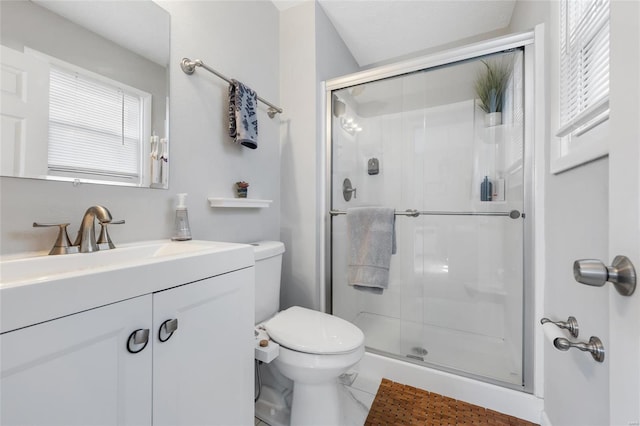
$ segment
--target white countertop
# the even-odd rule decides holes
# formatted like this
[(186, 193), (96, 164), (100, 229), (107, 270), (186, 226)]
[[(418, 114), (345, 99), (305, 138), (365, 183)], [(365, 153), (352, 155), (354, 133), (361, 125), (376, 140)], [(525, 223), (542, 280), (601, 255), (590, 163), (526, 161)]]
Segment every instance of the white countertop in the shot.
[[(115, 249), (103, 252), (45, 256), (41, 253), (0, 257), (0, 334), (9, 331), (79, 312), (230, 272), (254, 266), (254, 252), (250, 245), (231, 243), (192, 240), (183, 242), (173, 242), (162, 240), (120, 245)], [(30, 265), (37, 265), (32, 274), (28, 270)], [(16, 262), (36, 262), (20, 265)]]

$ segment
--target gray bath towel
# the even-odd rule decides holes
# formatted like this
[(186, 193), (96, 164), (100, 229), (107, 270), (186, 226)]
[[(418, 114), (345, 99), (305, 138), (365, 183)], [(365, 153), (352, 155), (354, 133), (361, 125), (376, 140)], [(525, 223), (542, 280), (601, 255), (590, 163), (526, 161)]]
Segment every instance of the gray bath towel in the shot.
[(379, 207), (360, 207), (347, 209), (347, 229), (349, 240), (348, 283), (358, 289), (380, 294), (389, 286), (389, 271), (391, 256), (396, 251), (395, 242), (395, 209)]
[(232, 80), (229, 89), (229, 133), (230, 137), (234, 138), (235, 142), (252, 149), (257, 149), (258, 123), (256, 110), (257, 108), (257, 93), (237, 80)]

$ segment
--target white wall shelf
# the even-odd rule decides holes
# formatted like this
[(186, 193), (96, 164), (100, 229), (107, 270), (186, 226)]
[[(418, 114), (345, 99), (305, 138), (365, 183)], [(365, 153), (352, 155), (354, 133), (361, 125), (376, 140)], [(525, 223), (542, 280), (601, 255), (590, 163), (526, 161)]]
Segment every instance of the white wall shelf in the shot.
[(247, 198), (232, 198), (208, 197), (211, 207), (222, 208), (268, 208), (272, 202), (272, 200), (268, 200)]

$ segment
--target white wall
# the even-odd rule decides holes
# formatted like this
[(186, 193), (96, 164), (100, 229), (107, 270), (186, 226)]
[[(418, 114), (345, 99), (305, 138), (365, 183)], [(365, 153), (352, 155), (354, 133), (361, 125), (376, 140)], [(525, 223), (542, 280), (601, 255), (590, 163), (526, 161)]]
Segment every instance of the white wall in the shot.
[[(193, 237), (199, 239), (245, 242), (261, 239), (278, 239), (280, 223), (280, 154), (279, 149), (280, 119), (268, 119), (264, 105), (259, 108), (259, 148), (254, 151), (234, 145), (226, 134), (227, 84), (203, 69), (190, 76), (180, 71), (179, 62), (182, 57), (199, 58), (224, 74), (242, 81), (258, 91), (259, 95), (277, 105), (280, 101), (280, 87), (278, 11), (270, 1), (168, 1), (159, 3), (171, 14), (172, 24), (170, 95), (171, 99), (170, 136), (170, 187), (169, 191), (92, 185), (73, 186), (68, 183), (0, 177), (1, 203), (1, 253), (12, 253), (31, 250), (48, 250), (55, 240), (56, 231), (52, 229), (32, 229), (32, 221), (55, 222), (71, 222), (70, 233), (73, 239), (83, 213), (90, 205), (101, 204), (110, 209), (114, 219), (126, 219), (126, 225), (113, 226), (110, 232), (115, 244), (140, 240), (166, 238), (172, 235), (175, 193), (189, 192), (188, 204)], [(207, 202), (207, 196), (232, 197), (234, 184), (238, 180), (250, 181), (249, 196), (275, 200), (270, 209), (212, 209)], [(244, 25), (237, 27), (238, 19), (242, 19)]]
[(282, 202), (281, 217), (281, 238), (287, 249), (283, 261), (281, 300), (282, 308), (299, 305), (317, 309), (321, 307), (320, 282), (321, 271), (320, 260), (322, 256), (320, 246), (324, 236), (319, 226), (321, 217), (325, 214), (321, 201), (324, 196), (320, 179), (323, 164), (321, 154), (324, 149), (324, 141), (321, 137), (324, 110), (319, 106), (322, 98), (321, 81), (356, 71), (357, 65), (319, 6), (314, 2), (304, 2), (298, 6), (282, 11), (280, 18), (280, 38), (281, 100), (285, 112), (282, 116), (281, 141), (282, 172), (281, 179)]
[(298, 6), (282, 11), (280, 18), (280, 64), (281, 74), (280, 78), (281, 98), (285, 111), (282, 115), (281, 136), (281, 147), (282, 169), (281, 179), (282, 197), (280, 236), (286, 247), (286, 252), (283, 259), (281, 303), (283, 309), (292, 305), (315, 307), (318, 302), (316, 282), (316, 258), (315, 231), (316, 203), (315, 196), (317, 180), (315, 151), (317, 130), (315, 114), (317, 99), (316, 91), (314, 3), (306, 2)]

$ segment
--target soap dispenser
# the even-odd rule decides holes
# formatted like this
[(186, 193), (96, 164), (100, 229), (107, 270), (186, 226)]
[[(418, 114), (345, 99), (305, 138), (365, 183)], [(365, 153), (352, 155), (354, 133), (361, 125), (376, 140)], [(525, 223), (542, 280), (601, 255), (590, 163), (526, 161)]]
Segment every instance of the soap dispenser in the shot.
[(181, 193), (177, 194), (178, 202), (176, 207), (175, 220), (175, 227), (174, 234), (171, 240), (178, 241), (192, 240), (191, 233), (188, 218), (188, 214), (185, 200), (186, 200), (187, 193)]

